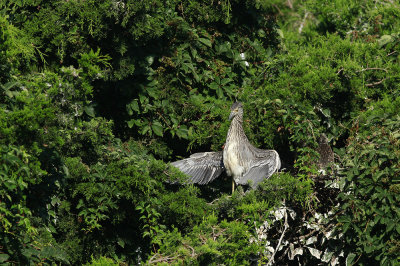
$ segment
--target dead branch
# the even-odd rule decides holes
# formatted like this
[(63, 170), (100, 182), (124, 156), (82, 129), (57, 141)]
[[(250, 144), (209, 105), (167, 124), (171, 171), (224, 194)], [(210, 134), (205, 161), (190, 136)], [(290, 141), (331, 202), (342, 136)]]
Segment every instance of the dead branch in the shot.
[(371, 70), (381, 70), (386, 72), (387, 74), (388, 70), (387, 69), (374, 67), (372, 68), (364, 68), (360, 70), (356, 71), (357, 73), (366, 71)]
[(280, 246), (287, 229), (288, 229), (289, 225), (288, 226), (287, 209), (285, 209), (285, 217), (284, 228), (277, 245), (275, 249), (273, 254), (272, 255), (270, 260), (267, 265), (271, 265), (274, 264), (274, 258)]
[[(172, 261), (177, 258), (177, 256), (171, 257), (167, 257), (169, 256), (163, 257), (161, 254), (157, 253), (155, 255), (151, 257), (147, 264), (153, 264), (161, 262), (166, 262), (168, 263)], [(160, 257), (156, 259), (155, 259), (158, 255)], [(156, 260), (153, 260), (154, 259)]]
[(371, 87), (378, 85), (382, 83), (387, 79), (385, 78), (377, 82), (367, 84), (364, 86)]
[(196, 255), (194, 248), (187, 244), (184, 244), (184, 246), (190, 249), (191, 249), (192, 252), (191, 257), (195, 257)]

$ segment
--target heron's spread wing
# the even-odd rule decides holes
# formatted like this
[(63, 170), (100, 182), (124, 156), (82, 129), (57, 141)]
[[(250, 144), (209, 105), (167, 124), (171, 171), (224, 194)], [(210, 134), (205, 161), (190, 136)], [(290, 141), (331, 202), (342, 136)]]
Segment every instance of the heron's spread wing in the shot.
[(202, 185), (208, 183), (212, 181), (219, 176), (224, 171), (224, 167), (222, 157), (222, 151), (218, 152), (212, 152), (196, 153), (192, 155), (188, 158), (171, 163), (172, 165), (176, 167), (189, 176), (192, 183), (197, 183)]
[(250, 180), (250, 185), (254, 188), (263, 180), (268, 178), (275, 172), (279, 170), (281, 166), (281, 162), (278, 153), (274, 150), (263, 150), (257, 149), (257, 153), (254, 160), (252, 161), (248, 170), (239, 181), (238, 183), (242, 185), (248, 184)]

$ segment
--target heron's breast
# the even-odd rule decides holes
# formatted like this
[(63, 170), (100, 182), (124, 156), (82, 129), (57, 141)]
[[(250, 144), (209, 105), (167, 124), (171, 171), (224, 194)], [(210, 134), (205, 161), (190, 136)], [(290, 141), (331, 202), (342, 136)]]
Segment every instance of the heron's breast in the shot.
[(232, 176), (236, 179), (241, 177), (243, 174), (245, 169), (244, 168), (242, 164), (241, 159), (239, 156), (238, 148), (237, 145), (233, 144), (226, 144), (223, 154), (223, 161), (228, 175)]

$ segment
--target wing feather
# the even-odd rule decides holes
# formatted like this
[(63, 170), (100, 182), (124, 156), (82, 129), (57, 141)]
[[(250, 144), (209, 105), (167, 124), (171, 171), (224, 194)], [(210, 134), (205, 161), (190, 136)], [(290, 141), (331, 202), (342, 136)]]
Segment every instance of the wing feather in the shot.
[(218, 177), (224, 171), (224, 167), (222, 157), (222, 151), (217, 152), (212, 152), (196, 153), (185, 159), (173, 162), (171, 164), (179, 169), (184, 173), (188, 175), (191, 183), (195, 183), (203, 185), (209, 183)]
[(263, 150), (257, 149), (257, 151), (254, 160), (250, 164), (249, 169), (244, 173), (243, 177), (239, 180), (238, 184), (244, 185), (250, 183), (253, 188), (254, 188), (262, 181), (269, 178), (273, 173), (279, 170), (281, 166), (281, 162), (278, 153), (274, 150)]

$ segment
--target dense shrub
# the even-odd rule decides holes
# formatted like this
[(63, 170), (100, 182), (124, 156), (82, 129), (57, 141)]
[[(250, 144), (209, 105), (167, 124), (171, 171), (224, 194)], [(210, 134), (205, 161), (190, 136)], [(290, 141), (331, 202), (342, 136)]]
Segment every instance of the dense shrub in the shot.
[(352, 263), (367, 265), (371, 263), (371, 257), (382, 264), (393, 265), (399, 260), (399, 216), (397, 206), (400, 199), (399, 193), (400, 181), (399, 175), (400, 141), (399, 126), (400, 120), (398, 114), (392, 117), (371, 115), (362, 117), (354, 122), (346, 151), (346, 162), (348, 167), (343, 180), (343, 191), (338, 197), (345, 203), (341, 206), (342, 214), (338, 219), (342, 227), (346, 242), (352, 246)]
[[(296, 1), (242, 1), (162, 0), (146, 1), (46, 1), (42, 0), (12, 1), (0, 2), (0, 263), (19, 264), (140, 264), (216, 264), (245, 265), (257, 263), (291, 264), (295, 260), (304, 265), (329, 264), (367, 264), (374, 260), (383, 264), (399, 264), (398, 162), (399, 154), (399, 84), (400, 6), (393, 1), (328, 1), (318, 0)], [(229, 107), (235, 99), (245, 103), (244, 128), (249, 140), (260, 148), (277, 149), (286, 171), (274, 175), (256, 190), (240, 187), (230, 195), (230, 178), (225, 175), (207, 186), (184, 185), (186, 176), (166, 163), (198, 151), (222, 150), (228, 128)], [(326, 134), (337, 155), (335, 165), (320, 172), (315, 164), (318, 160), (317, 141), (322, 132)]]

